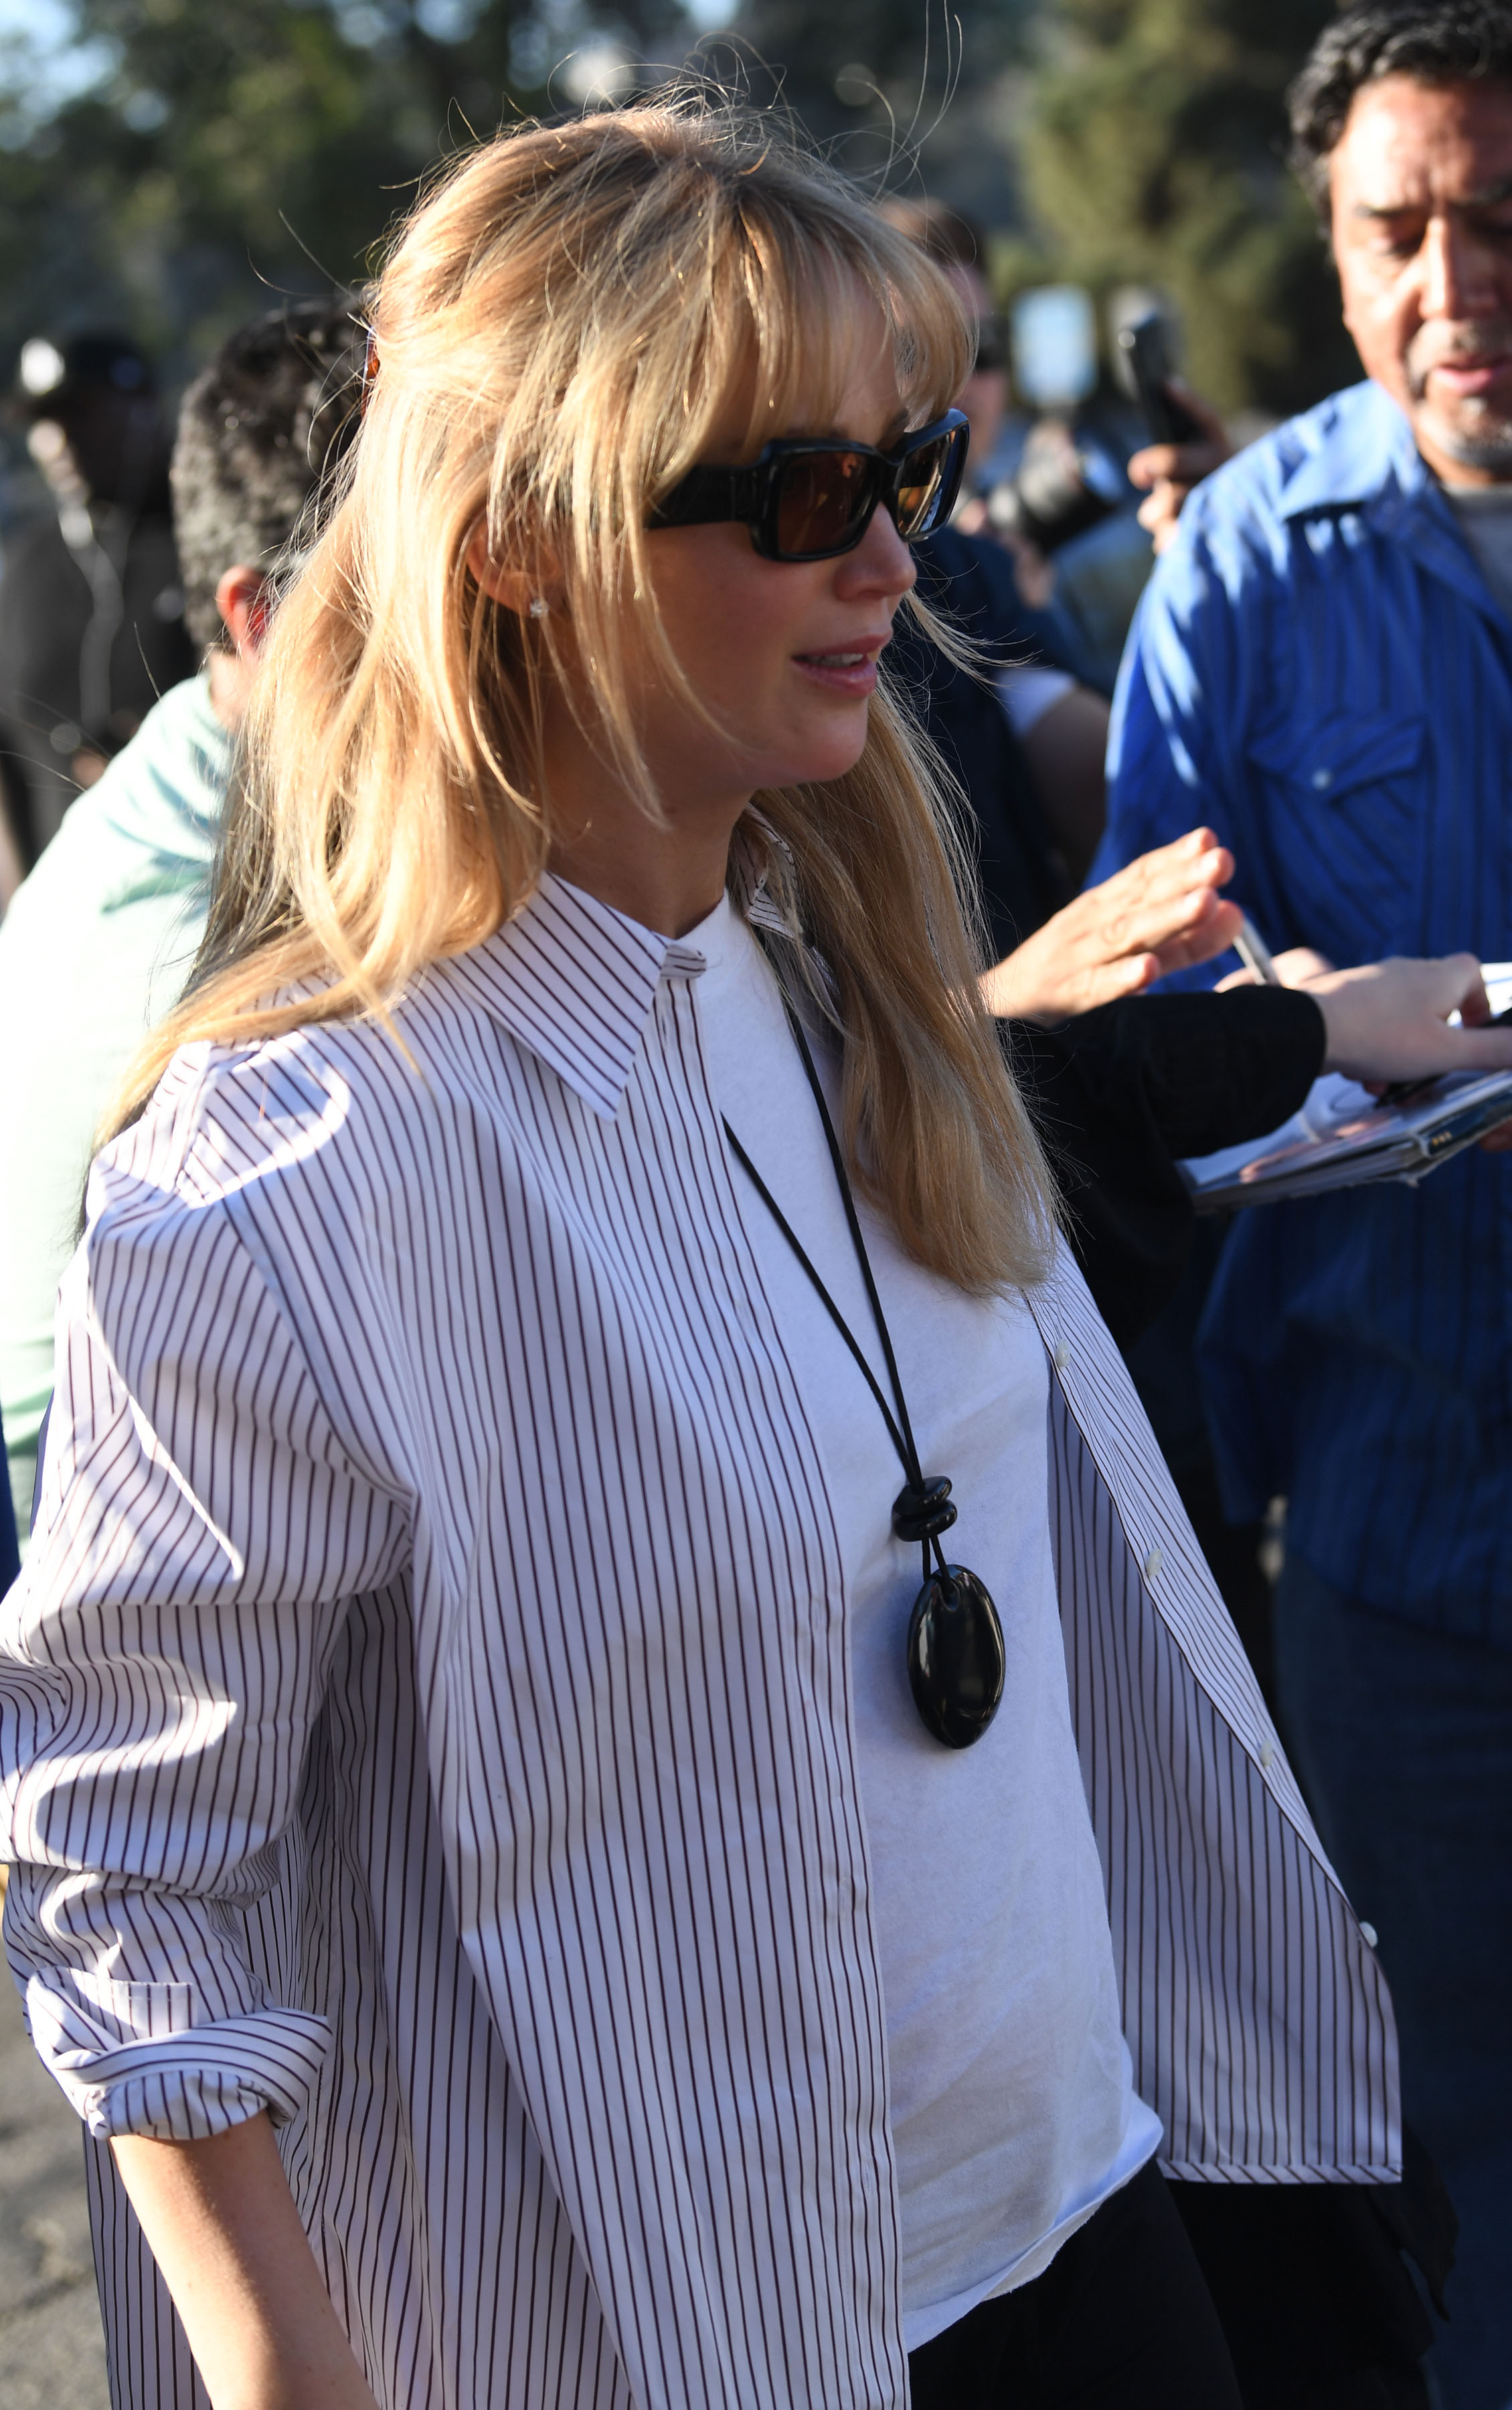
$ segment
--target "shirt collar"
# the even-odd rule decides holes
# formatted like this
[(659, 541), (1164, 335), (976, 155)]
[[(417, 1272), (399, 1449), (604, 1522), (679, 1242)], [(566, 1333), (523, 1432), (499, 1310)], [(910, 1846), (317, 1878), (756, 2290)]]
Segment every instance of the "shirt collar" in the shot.
[[(603, 1119), (615, 1120), (644, 1041), (658, 989), (664, 976), (698, 977), (706, 966), (699, 950), (651, 930), (581, 890), (546, 872), (524, 907), (488, 939), (445, 965), (446, 973)], [(785, 923), (760, 890), (747, 908), (751, 924), (783, 932)]]
[(1278, 504), (1280, 515), (1288, 519), (1319, 511), (1363, 505), (1396, 495), (1416, 498), (1428, 491), (1432, 482), (1418, 450), (1406, 414), (1379, 386), (1369, 381), (1339, 396), (1340, 406), (1316, 433), (1316, 441), (1283, 485)]
[(1369, 381), (1336, 397), (1334, 410), (1311, 428), (1312, 447), (1283, 485), (1278, 506), (1282, 518), (1295, 521), (1313, 514), (1357, 509), (1373, 532), (1405, 548), (1419, 564), (1505, 632), (1508, 623), (1488, 586), (1437, 481), (1418, 453), (1406, 414), (1380, 387)]

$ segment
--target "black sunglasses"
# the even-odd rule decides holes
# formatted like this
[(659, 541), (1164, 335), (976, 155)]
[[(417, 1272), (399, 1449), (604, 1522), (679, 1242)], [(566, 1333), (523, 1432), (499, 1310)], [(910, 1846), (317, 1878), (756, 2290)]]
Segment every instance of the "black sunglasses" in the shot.
[(746, 523), (756, 551), (766, 559), (788, 562), (821, 560), (844, 554), (860, 544), (879, 505), (886, 505), (903, 540), (919, 542), (948, 520), (959, 491), (969, 433), (965, 414), (953, 409), (887, 451), (840, 439), (773, 441), (746, 467), (701, 466), (691, 471), (654, 509), (647, 523), (655, 528), (731, 521)]

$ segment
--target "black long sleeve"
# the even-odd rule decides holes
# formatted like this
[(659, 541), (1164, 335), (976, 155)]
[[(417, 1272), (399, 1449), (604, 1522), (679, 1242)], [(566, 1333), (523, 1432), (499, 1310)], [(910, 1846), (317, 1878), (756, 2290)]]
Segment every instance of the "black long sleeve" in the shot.
[(1240, 988), (1224, 993), (1132, 998), (1091, 1011), (1050, 1031), (1024, 1022), (1010, 1024), (1010, 1056), (1061, 1180), (1069, 1238), (1095, 1299), (1119, 1345), (1126, 1348), (1149, 1326), (1176, 1287), (1190, 1249), (1194, 1212), (1175, 1161), (1264, 1136), (1299, 1108), (1323, 1064), (1326, 1030), (1318, 1005), (1304, 994), (1277, 988)]

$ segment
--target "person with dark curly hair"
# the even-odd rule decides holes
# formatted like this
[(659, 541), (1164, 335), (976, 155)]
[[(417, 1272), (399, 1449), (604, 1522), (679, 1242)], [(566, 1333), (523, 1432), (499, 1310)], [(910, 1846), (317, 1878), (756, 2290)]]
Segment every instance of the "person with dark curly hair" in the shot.
[(233, 751), (266, 608), (266, 584), (355, 423), (362, 346), (350, 297), (289, 303), (233, 334), (190, 386), (182, 403), (172, 461), (173, 509), (187, 628), (204, 658), (200, 674), (170, 687), (94, 785), (79, 797), (0, 923), (0, 1003), (8, 1029), (28, 1034), (6, 1052), (0, 1081), (0, 1386), (17, 1518), (24, 1532), (32, 1496), (39, 1429), (52, 1385), (52, 1326), (56, 1285), (70, 1251), (92, 1141), (118, 1076), (153, 1023), (177, 999), (200, 939)]
[[(1365, 378), (1254, 445), (1194, 494), (1133, 630), (1114, 713), (1105, 874), (1201, 820), (1237, 858), (1233, 893), (1273, 949), (1307, 947), (1338, 964), (1469, 948), (1483, 961), (1512, 957), (1506, 771), (1512, 756), (1512, 9), (1489, 0), (1353, 7), (1324, 31), (1290, 96), (1294, 163), (1324, 218)], [(1288, 1499), (1287, 1562), (1275, 1611), (1275, 1662), (1284, 1721), (1335, 1866), (1379, 1937), (1400, 2021), (1405, 2110), (1445, 2173), (1462, 2222), (1440, 2379), (1451, 2410), (1504, 2410), (1512, 2388), (1512, 2032), (1504, 2011), (1512, 1956), (1512, 1198), (1505, 1163), (1481, 1151), (1424, 1185), (1354, 1191), (1243, 1218), (1209, 1303), (1202, 1344), (1208, 1407), (1235, 1520)]]

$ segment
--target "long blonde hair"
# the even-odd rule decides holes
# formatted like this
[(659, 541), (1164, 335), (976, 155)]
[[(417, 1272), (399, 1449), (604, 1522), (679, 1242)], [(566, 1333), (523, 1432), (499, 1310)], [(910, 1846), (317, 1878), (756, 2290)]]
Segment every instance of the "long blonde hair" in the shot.
[[(322, 534), (282, 596), (259, 673), (206, 946), (189, 993), (132, 1067), (117, 1117), (138, 1111), (176, 1048), (196, 1038), (241, 1043), (338, 1014), (387, 1013), (425, 965), (478, 944), (524, 906), (547, 862), (552, 828), (540, 769), (544, 691), (559, 673), (558, 616), (525, 620), (482, 593), (466, 562), (471, 538), (486, 519), (491, 557), (560, 590), (589, 692), (573, 704), (648, 815), (659, 806), (637, 739), (624, 635), (632, 616), (693, 708), (699, 708), (656, 622), (644, 555), (647, 511), (695, 461), (736, 394), (750, 393), (749, 451), (841, 383), (858, 287), (881, 312), (906, 403), (930, 415), (954, 398), (969, 360), (960, 309), (936, 268), (836, 176), (756, 120), (691, 94), (500, 137), (453, 168), (403, 227), (375, 294), (371, 404)], [(760, 794), (740, 834), (739, 861), (762, 853), (769, 892), (827, 967), (844, 1045), (845, 1140), (857, 1177), (913, 1257), (976, 1293), (1036, 1279), (1045, 1267), (1053, 1212), (1048, 1174), (975, 988), (979, 962), (958, 900), (971, 891), (937, 771), (906, 716), (880, 691), (861, 762), (833, 783)]]

